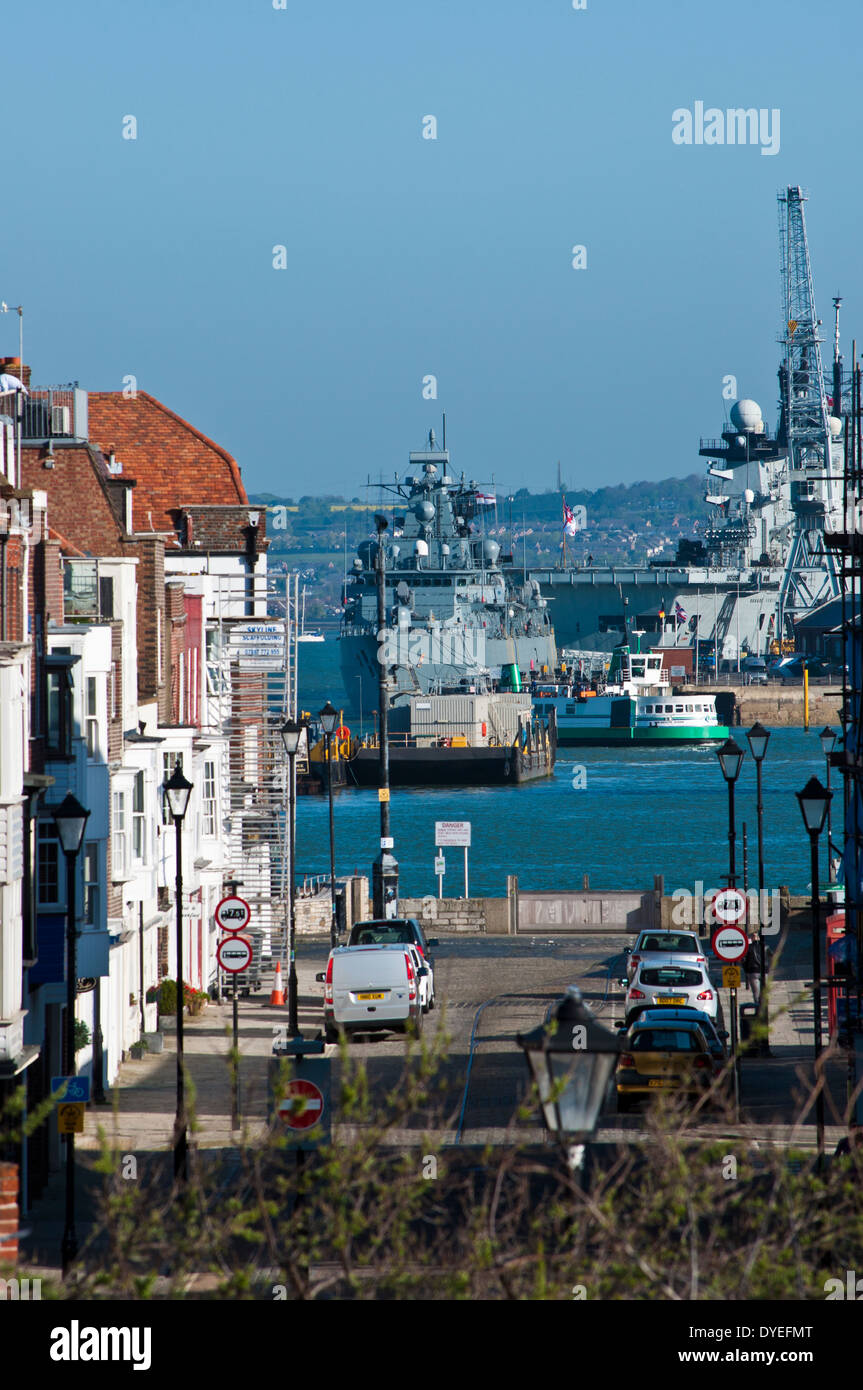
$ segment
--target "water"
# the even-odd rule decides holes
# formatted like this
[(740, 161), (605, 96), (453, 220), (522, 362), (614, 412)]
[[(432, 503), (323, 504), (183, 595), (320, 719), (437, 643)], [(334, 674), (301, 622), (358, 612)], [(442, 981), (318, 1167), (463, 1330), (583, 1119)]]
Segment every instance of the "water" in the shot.
[[(714, 749), (677, 747), (663, 750), (568, 749), (560, 753), (553, 778), (521, 787), (394, 790), (391, 803), (391, 823), (403, 891), (414, 897), (438, 891), (433, 869), (435, 820), (469, 820), (473, 827), (469, 854), (470, 895), (504, 896), (507, 874), (517, 873), (521, 890), (578, 889), (587, 873), (592, 889), (651, 889), (654, 874), (664, 874), (666, 889), (722, 886), (728, 865), (728, 793)], [(788, 884), (794, 894), (809, 888), (809, 846), (795, 794), (813, 774), (825, 781), (825, 761), (815, 729), (774, 728), (763, 767), (765, 885)], [(376, 791), (346, 790), (335, 797), (336, 871), (370, 873), (379, 842), (379, 805)], [(301, 707), (316, 713), (330, 698), (355, 733), (359, 727), (356, 695), (345, 693), (339, 668), (338, 642), (329, 638), (324, 644), (303, 644), (300, 649), (299, 693)], [(301, 798), (297, 814), (297, 868), (306, 872), (329, 872), (328, 810), (326, 798)], [(757, 887), (757, 830), (755, 769), (742, 728), (733, 734), (747, 752), (735, 790), (738, 885), (742, 885), (742, 825), (747, 824), (749, 887)], [(463, 895), (463, 850), (446, 848), (445, 895)], [(834, 776), (833, 839), (841, 839), (842, 819), (840, 787)], [(575, 766), (584, 767), (584, 788), (572, 786)], [(826, 840), (822, 835), (822, 875), (826, 873)]]

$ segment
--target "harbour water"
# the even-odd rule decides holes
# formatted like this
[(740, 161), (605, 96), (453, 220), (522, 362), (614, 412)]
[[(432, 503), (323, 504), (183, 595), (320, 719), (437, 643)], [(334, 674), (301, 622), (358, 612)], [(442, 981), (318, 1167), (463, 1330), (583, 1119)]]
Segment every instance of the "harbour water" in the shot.
[[(655, 749), (575, 749), (561, 751), (553, 778), (523, 787), (397, 790), (392, 794), (391, 819), (403, 890), (415, 896), (438, 891), (433, 869), (435, 820), (470, 820), (469, 889), (471, 896), (505, 894), (507, 874), (517, 873), (522, 889), (579, 889), (586, 873), (592, 888), (652, 889), (654, 874), (663, 873), (666, 889), (723, 886), (728, 860), (727, 790), (714, 749), (697, 747)], [(794, 894), (808, 891), (810, 850), (795, 794), (813, 774), (824, 780), (825, 762), (815, 729), (783, 728), (772, 731), (764, 766), (765, 886), (788, 885)], [(368, 872), (379, 845), (379, 807), (376, 791), (346, 790), (335, 798), (336, 872)], [(315, 713), (331, 698), (355, 733), (359, 727), (359, 708), (342, 686), (336, 639), (329, 634), (324, 644), (304, 644), (300, 650), (299, 692), (301, 708)], [(303, 797), (297, 815), (297, 869), (304, 872), (328, 872), (329, 863), (327, 798)], [(742, 886), (742, 825), (747, 826), (749, 887), (757, 887), (757, 834), (755, 769), (742, 728), (733, 735), (747, 751), (735, 792), (738, 885)], [(446, 849), (445, 896), (463, 895), (463, 851)], [(833, 834), (840, 844), (842, 827), (841, 786), (834, 780)], [(822, 876), (826, 874), (826, 836), (822, 836)], [(371, 710), (363, 710), (364, 726), (372, 728)]]

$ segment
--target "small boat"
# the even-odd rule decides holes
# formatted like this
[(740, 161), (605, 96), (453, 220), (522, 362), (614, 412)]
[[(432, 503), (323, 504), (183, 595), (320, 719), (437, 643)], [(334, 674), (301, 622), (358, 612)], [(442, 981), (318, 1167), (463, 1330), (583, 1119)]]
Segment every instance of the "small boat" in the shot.
[(534, 712), (541, 717), (555, 713), (559, 746), (592, 744), (602, 746), (724, 742), (730, 735), (729, 727), (718, 722), (715, 698), (694, 689), (683, 694), (672, 694), (670, 681), (663, 675), (661, 653), (640, 651), (641, 632), (632, 633), (637, 640), (635, 652), (626, 640), (613, 649), (607, 681), (593, 681), (589, 686), (578, 681), (536, 680), (531, 687)]
[(307, 631), (305, 625), (305, 609), (306, 587), (304, 586), (302, 592), (302, 604), (300, 628), (296, 638), (297, 642), (310, 642), (323, 643), (325, 639), (323, 633), (317, 630), (311, 630)]

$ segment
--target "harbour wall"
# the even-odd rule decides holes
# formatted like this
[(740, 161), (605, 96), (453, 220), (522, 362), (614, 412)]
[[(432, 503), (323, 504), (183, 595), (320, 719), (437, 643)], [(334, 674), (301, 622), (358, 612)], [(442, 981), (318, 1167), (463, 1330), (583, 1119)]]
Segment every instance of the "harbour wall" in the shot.
[[(679, 686), (674, 688), (674, 695), (690, 696), (695, 692), (716, 696), (717, 712), (721, 722), (740, 727), (749, 727), (757, 721), (766, 727), (805, 727), (803, 685), (786, 686), (776, 683), (767, 685), (743, 685)], [(842, 701), (842, 687), (809, 685), (809, 724), (820, 728), (827, 724), (835, 726), (839, 724)]]

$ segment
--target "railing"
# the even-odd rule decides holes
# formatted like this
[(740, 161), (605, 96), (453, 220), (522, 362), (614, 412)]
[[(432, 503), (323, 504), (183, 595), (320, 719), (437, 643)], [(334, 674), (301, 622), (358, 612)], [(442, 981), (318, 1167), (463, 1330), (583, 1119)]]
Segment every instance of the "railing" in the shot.
[(86, 393), (73, 386), (58, 388), (39, 388), (32, 390), (29, 396), (24, 398), (22, 410), (22, 438), (41, 440), (55, 438), (86, 437)]

